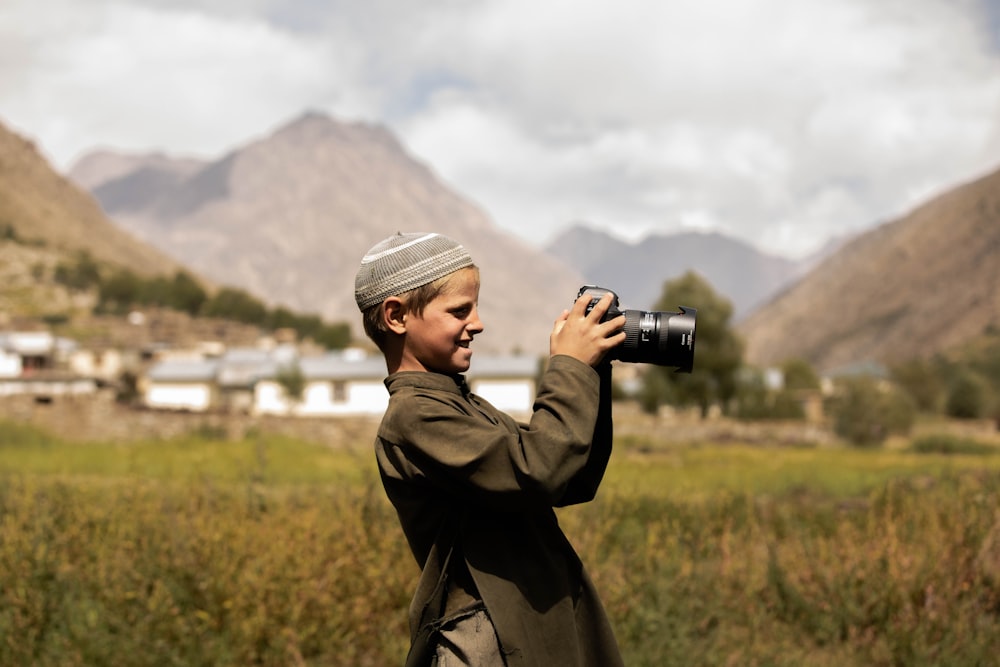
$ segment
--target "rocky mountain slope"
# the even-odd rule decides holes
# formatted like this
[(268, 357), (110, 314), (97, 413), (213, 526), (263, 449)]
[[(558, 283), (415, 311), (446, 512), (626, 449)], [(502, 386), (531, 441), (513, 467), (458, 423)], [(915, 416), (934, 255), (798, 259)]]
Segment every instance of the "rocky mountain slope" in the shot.
[(72, 292), (53, 278), (58, 266), (75, 264), (82, 252), (87, 252), (99, 265), (129, 269), (140, 276), (172, 275), (182, 267), (179, 263), (119, 228), (107, 218), (93, 197), (57, 173), (39, 153), (32, 143), (0, 124), (0, 326), (30, 326), (42, 319), (63, 319), (73, 313), (86, 312), (93, 304), (89, 295)]
[(665, 282), (692, 269), (703, 276), (715, 290), (733, 302), (734, 318), (738, 318), (791, 282), (803, 271), (802, 263), (762, 253), (748, 244), (716, 233), (682, 233), (670, 235), (651, 235), (637, 243), (628, 243), (578, 224), (560, 235), (547, 246), (546, 251), (578, 270), (587, 281), (612, 289), (618, 294), (624, 307), (648, 309), (659, 299)]
[(541, 353), (547, 349), (552, 320), (571, 302), (582, 280), (574, 270), (497, 228), (483, 211), (448, 188), (429, 168), (412, 158), (389, 131), (380, 126), (341, 123), (325, 115), (309, 113), (266, 136), (188, 173), (168, 161), (140, 160), (104, 179), (94, 178), (94, 162), (75, 165), (70, 175), (88, 183), (110, 217), (122, 227), (216, 282), (243, 288), (275, 305), (281, 304), (301, 312), (316, 312), (331, 320), (349, 321), (360, 336), (359, 315), (353, 300), (353, 280), (360, 258), (371, 245), (396, 231), (439, 231), (465, 244), (482, 270), (481, 308), (486, 328), (479, 348), (497, 352), (516, 350)]
[(1000, 328), (1000, 170), (940, 195), (901, 218), (880, 226), (848, 243), (794, 285), (746, 318), (738, 328), (747, 341), (747, 359), (758, 364), (775, 363), (789, 357), (804, 357), (824, 370), (865, 361), (887, 362), (934, 355), (973, 339), (990, 329)]
[(56, 172), (30, 142), (0, 124), (0, 225), (8, 236), (20, 239), (38, 247), (45, 247), (57, 254), (87, 251), (97, 260), (127, 268), (146, 276), (171, 273), (180, 268), (180, 264), (109, 221), (93, 197)]

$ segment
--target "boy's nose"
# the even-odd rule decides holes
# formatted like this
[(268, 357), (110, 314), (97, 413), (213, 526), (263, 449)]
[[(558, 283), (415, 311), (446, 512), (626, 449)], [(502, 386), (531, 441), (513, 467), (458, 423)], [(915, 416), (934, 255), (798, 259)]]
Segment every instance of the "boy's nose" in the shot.
[(479, 316), (478, 309), (473, 312), (472, 318), (467, 328), (471, 331), (475, 333), (480, 333), (484, 330), (484, 326)]

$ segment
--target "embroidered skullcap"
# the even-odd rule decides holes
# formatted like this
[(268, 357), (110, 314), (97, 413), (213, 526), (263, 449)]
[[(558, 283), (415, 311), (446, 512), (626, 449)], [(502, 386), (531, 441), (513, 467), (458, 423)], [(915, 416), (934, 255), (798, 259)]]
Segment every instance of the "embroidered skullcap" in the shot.
[(363, 258), (355, 280), (355, 297), (358, 307), (362, 312), (372, 306), (380, 303), (387, 297), (400, 294), (432, 282), (453, 272), (473, 265), (472, 258), (462, 245), (447, 237), (436, 233), (398, 233), (374, 245)]

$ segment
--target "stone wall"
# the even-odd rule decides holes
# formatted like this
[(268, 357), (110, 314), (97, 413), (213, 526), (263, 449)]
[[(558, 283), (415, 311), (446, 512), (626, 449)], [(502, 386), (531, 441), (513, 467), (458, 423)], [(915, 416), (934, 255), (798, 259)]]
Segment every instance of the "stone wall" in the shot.
[(75, 396), (56, 396), (41, 401), (32, 396), (23, 395), (0, 397), (0, 418), (34, 425), (58, 437), (75, 442), (129, 442), (172, 438), (192, 433), (207, 433), (232, 439), (240, 439), (251, 433), (278, 434), (337, 447), (371, 446), (378, 425), (379, 417), (279, 417), (217, 412), (206, 413), (154, 410), (131, 407), (117, 403), (111, 393), (102, 391), (96, 394)]
[[(117, 403), (110, 392), (102, 391), (96, 394), (75, 396), (53, 396), (50, 401), (37, 401), (33, 396), (0, 396), (0, 419), (29, 423), (66, 440), (77, 442), (131, 442), (173, 438), (192, 433), (203, 433), (236, 440), (255, 433), (277, 434), (339, 448), (371, 448), (380, 417), (295, 417), (261, 416), (223, 412), (201, 413), (133, 408)], [(696, 411), (661, 410), (657, 415), (645, 415), (633, 402), (615, 402), (615, 438), (641, 449), (667, 447), (681, 443), (717, 442), (826, 446), (839, 442), (827, 425), (807, 422), (744, 422), (718, 417), (701, 420)], [(966, 421), (936, 420), (927, 424), (919, 423), (910, 437), (936, 433), (949, 433), (1000, 444), (1000, 432), (991, 420)]]

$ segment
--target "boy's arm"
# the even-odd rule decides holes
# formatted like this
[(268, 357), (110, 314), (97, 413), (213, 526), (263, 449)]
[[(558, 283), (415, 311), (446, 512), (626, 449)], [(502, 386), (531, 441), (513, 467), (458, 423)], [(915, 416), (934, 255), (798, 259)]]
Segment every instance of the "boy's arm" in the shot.
[(588, 459), (583, 468), (573, 477), (556, 506), (564, 506), (588, 502), (594, 498), (605, 473), (612, 451), (613, 434), (611, 361), (604, 361), (595, 368), (600, 378), (600, 390), (598, 412)]
[[(593, 467), (600, 479), (608, 452), (604, 452), (591, 462), (591, 449), (600, 410), (601, 378), (591, 367), (569, 357), (553, 357), (542, 381), (530, 423), (520, 426), (491, 406), (479, 406), (455, 393), (414, 391), (390, 408), (380, 429), (380, 467), (386, 475), (399, 481), (439, 489), (459, 498), (465, 497), (508, 510), (561, 504), (572, 481), (585, 469)], [(583, 478), (592, 479), (595, 471), (589, 471)]]

